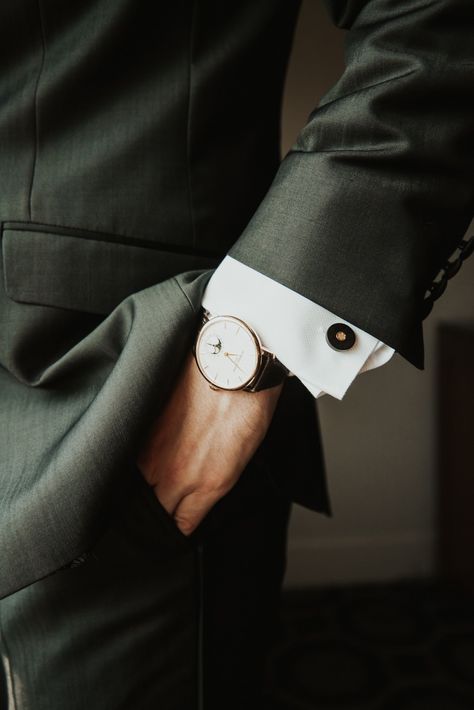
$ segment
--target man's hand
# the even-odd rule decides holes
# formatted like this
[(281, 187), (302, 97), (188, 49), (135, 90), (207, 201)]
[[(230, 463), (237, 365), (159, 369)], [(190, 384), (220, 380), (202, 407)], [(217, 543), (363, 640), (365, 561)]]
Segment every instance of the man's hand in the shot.
[(248, 462), (265, 436), (283, 385), (256, 392), (213, 390), (198, 370), (194, 357), (190, 354), (166, 405), (154, 424), (138, 455), (137, 463), (145, 479), (154, 489), (156, 495), (163, 506), (174, 518), (180, 530), (188, 536), (195, 529), (208, 512), (236, 483)]

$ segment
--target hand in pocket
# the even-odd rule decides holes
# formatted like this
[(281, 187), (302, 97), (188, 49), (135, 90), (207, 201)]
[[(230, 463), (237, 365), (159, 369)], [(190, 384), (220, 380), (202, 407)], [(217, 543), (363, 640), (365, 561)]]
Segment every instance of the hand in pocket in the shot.
[(139, 452), (136, 464), (162, 505), (174, 519), (179, 529), (187, 536), (192, 533), (215, 503), (233, 487), (266, 434), (283, 385), (257, 392), (212, 390), (198, 369), (191, 353), (186, 361), (168, 401), (153, 425)]

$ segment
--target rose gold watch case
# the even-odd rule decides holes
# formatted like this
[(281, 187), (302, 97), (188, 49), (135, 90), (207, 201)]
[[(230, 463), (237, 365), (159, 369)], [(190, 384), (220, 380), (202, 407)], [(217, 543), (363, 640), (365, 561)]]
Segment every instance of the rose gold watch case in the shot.
[[(196, 362), (199, 370), (204, 377), (214, 389), (219, 389), (231, 391), (243, 390), (253, 382), (258, 374), (262, 365), (263, 355), (264, 349), (257, 333), (246, 323), (242, 320), (234, 316), (225, 315), (209, 317), (201, 327), (195, 340), (193, 351)], [(229, 321), (237, 323), (248, 331), (254, 342), (257, 349), (257, 364), (252, 374), (247, 380), (236, 387), (224, 387), (213, 382), (206, 374), (200, 364), (198, 354), (199, 345), (203, 336), (210, 325), (220, 321)]]

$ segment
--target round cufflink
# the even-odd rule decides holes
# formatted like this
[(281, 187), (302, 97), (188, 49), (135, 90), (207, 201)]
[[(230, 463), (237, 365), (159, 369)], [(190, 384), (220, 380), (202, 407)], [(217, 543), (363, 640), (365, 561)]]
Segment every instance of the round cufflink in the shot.
[(352, 328), (345, 324), (341, 323), (336, 323), (329, 327), (326, 334), (326, 339), (330, 347), (337, 350), (347, 350), (352, 348), (356, 341), (356, 336)]

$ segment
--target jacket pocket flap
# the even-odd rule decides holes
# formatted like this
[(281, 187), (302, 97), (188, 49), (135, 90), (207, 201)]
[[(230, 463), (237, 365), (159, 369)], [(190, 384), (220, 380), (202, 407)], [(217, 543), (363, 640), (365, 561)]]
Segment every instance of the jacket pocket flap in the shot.
[(110, 239), (45, 231), (44, 227), (5, 225), (3, 229), (2, 247), (5, 289), (8, 296), (15, 301), (52, 306), (101, 314), (108, 314), (127, 296), (187, 270), (214, 268), (219, 263), (219, 258), (126, 244)]

